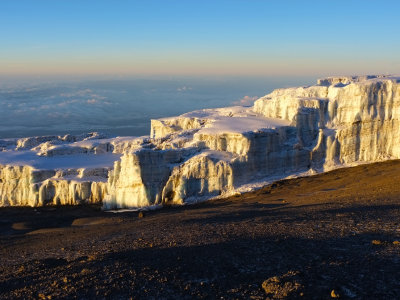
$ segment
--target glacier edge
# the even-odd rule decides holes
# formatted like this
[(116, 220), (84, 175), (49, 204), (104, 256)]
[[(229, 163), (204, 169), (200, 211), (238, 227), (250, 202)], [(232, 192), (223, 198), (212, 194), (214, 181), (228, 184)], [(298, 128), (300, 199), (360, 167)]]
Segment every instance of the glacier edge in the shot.
[(317, 84), (307, 87), (278, 89), (256, 101), (252, 107), (237, 106), (215, 109), (206, 109), (188, 113), (175, 117), (151, 120), (150, 136), (109, 138), (96, 133), (77, 136), (58, 136), (0, 140), (0, 206), (101, 203), (105, 209), (137, 208), (170, 204), (183, 204), (252, 190), (272, 181), (295, 176), (301, 176), (364, 163), (400, 158), (400, 77), (379, 75), (372, 76), (330, 77), (318, 80)]

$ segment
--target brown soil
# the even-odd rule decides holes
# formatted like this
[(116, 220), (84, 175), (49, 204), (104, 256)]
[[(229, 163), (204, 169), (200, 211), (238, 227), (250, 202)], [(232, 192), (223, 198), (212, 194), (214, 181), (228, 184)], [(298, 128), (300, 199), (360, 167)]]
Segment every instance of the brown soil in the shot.
[(312, 177), (281, 181), (256, 192), (190, 206), (165, 208), (157, 211), (145, 212), (140, 217), (138, 213), (121, 213), (117, 214), (102, 212), (99, 207), (15, 208), (0, 208), (0, 298), (84, 298), (189, 299), (193, 298), (250, 299), (283, 299), (287, 298), (318, 299), (342, 298), (367, 299), (400, 299), (400, 160), (337, 170)]

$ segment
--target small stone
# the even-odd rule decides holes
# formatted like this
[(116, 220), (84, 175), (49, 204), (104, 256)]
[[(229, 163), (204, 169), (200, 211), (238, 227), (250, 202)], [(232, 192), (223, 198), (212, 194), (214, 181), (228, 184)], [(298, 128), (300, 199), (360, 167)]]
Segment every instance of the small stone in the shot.
[(81, 270), (81, 274), (84, 275), (86, 275), (90, 273), (89, 269), (88, 269), (85, 268)]
[(46, 299), (46, 297), (43, 293), (39, 293), (38, 296), (39, 299)]
[(382, 241), (378, 240), (372, 240), (372, 244), (375, 245), (381, 245), (382, 243)]
[(92, 261), (96, 259), (96, 256), (94, 255), (88, 255), (87, 260), (88, 261)]
[(273, 297), (274, 299), (278, 299), (295, 298), (299, 296), (304, 296), (303, 291), (304, 287), (301, 283), (301, 279), (298, 271), (291, 271), (281, 276), (274, 276), (266, 280), (262, 283), (262, 287), (268, 297)]
[(331, 298), (340, 298), (340, 296), (337, 291), (333, 290), (331, 292)]
[(394, 243), (392, 244), (396, 245), (400, 245), (400, 241), (396, 240), (392, 242)]

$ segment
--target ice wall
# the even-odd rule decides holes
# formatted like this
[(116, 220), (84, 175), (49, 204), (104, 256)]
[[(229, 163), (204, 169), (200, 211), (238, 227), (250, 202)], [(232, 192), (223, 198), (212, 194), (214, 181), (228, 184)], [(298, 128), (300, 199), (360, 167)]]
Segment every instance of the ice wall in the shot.
[[(254, 106), (254, 110), (266, 116), (277, 116), (293, 120), (297, 119), (296, 127), (304, 129), (308, 126), (299, 126), (298, 118), (304, 115), (304, 109), (308, 110), (309, 122), (314, 123), (310, 128), (314, 133), (318, 127), (320, 135), (315, 150), (319, 155), (314, 155), (316, 164), (326, 168), (333, 168), (338, 164), (350, 164), (358, 162), (370, 162), (387, 159), (399, 158), (400, 154), (399, 132), (400, 106), (400, 86), (398, 77), (365, 76), (363, 77), (344, 77), (323, 79), (319, 80), (320, 85), (304, 88), (276, 90), (271, 94), (257, 100)], [(295, 114), (296, 106), (300, 108), (301, 114)], [(285, 102), (290, 104), (285, 106)]]
[(39, 137), (14, 140), (0, 140), (0, 200), (0, 205), (22, 205), (73, 204), (101, 201), (106, 209), (116, 208), (139, 207), (162, 204), (180, 204), (250, 189), (270, 181), (297, 174), (313, 173), (361, 163), (400, 158), (400, 77), (386, 76), (354, 76), (321, 78), (315, 86), (278, 89), (256, 101), (253, 107), (231, 107), (196, 111), (176, 117), (152, 120), (150, 136), (138, 138), (129, 137), (109, 138), (97, 134), (57, 137)]
[[(157, 190), (155, 196), (137, 197), (145, 201), (138, 203), (130, 202), (130, 206), (138, 206), (172, 202), (177, 203), (189, 202), (193, 199), (231, 193), (245, 185), (273, 178), (280, 178), (303, 172), (320, 172), (343, 166), (350, 166), (358, 163), (400, 158), (399, 145), (399, 132), (400, 86), (398, 77), (376, 76), (356, 76), (352, 77), (332, 77), (319, 80), (317, 85), (306, 87), (279, 89), (257, 100), (252, 108), (234, 107), (193, 112), (177, 117), (152, 121), (151, 136), (155, 151), (178, 151), (194, 148), (199, 152), (191, 156), (181, 156), (180, 161), (163, 163), (159, 161), (157, 163), (163, 171), (157, 180), (145, 181), (143, 176), (139, 175), (141, 190), (146, 191)], [(146, 164), (144, 160), (138, 160), (133, 163), (128, 160), (120, 160), (118, 167), (126, 169), (133, 165)], [(113, 197), (112, 207), (125, 207), (127, 204)], [(128, 186), (130, 181), (126, 174), (119, 177), (118, 182)], [(115, 177), (109, 186), (119, 188), (114, 183)]]
[(116, 160), (120, 158), (122, 153), (141, 146), (142, 141), (131, 137), (107, 139), (98, 133), (91, 133), (79, 136), (50, 136), (0, 140), (0, 206), (32, 206), (55, 205), (71, 205), (87, 203), (101, 203), (108, 191), (108, 174)]
[(0, 168), (0, 184), (1, 206), (41, 206), (50, 204), (59, 205), (90, 203), (100, 203), (107, 191), (107, 181), (104, 175), (107, 171), (106, 169), (90, 170), (91, 172), (95, 171), (95, 173), (99, 172), (103, 176), (88, 176), (83, 174), (89, 170), (82, 169), (74, 170), (69, 170), (68, 174), (70, 178), (63, 177), (62, 171), (46, 170), (36, 170), (29, 166), (4, 166)]

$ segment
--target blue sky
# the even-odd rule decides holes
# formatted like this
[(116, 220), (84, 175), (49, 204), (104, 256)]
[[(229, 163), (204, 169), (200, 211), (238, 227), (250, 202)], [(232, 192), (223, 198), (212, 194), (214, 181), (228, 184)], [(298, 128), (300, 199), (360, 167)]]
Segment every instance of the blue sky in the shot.
[(263, 1), (259, 0), (235, 1), (188, 1), (161, 0), (129, 1), (18, 0), (16, 1), (0, 1), (0, 75), (48, 74), (145, 75), (220, 75), (258, 76), (323, 75), (367, 73), (400, 73), (400, 40), (399, 36), (400, 20), (400, 1)]

